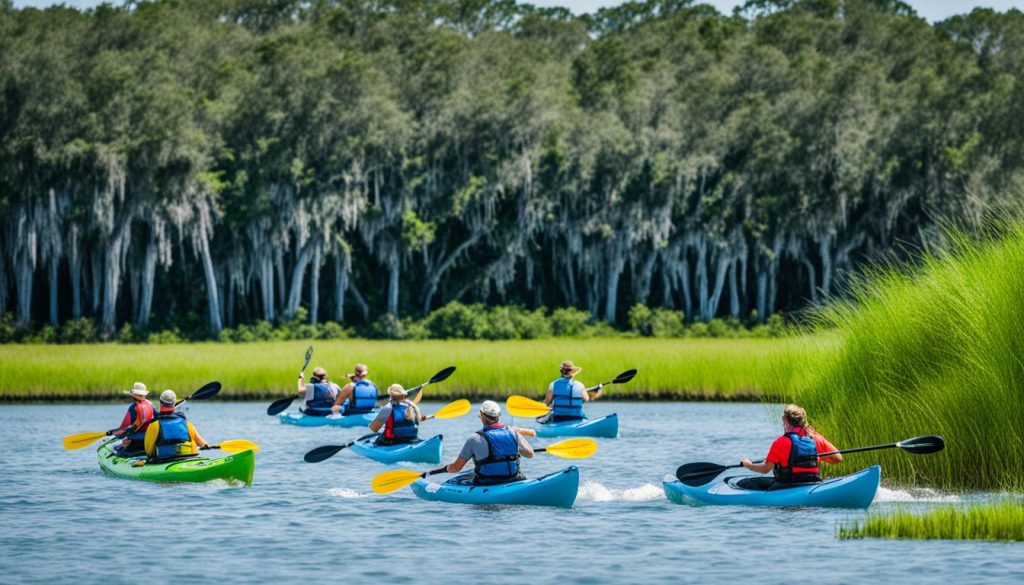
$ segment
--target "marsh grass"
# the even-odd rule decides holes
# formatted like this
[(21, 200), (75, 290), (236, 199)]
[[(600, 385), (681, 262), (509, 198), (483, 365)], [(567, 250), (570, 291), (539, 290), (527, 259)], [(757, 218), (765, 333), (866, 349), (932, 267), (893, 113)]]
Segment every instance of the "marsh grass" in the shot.
[(555, 339), (528, 341), (369, 341), (363, 340), (266, 342), (243, 344), (209, 343), (165, 345), (0, 345), (0, 400), (100, 400), (118, 397), (138, 379), (153, 389), (172, 388), (182, 393), (215, 379), (223, 383), (222, 399), (249, 399), (279, 397), (292, 392), (305, 349), (312, 342), (315, 352), (306, 377), (316, 364), (326, 367), (332, 380), (341, 381), (356, 361), (369, 364), (372, 378), (381, 388), (395, 382), (410, 386), (421, 383), (443, 367), (456, 364), (458, 370), (448, 381), (429, 388), (427, 397), (503, 397), (514, 392), (539, 397), (556, 374), (559, 362), (570, 358), (585, 369), (578, 378), (590, 386), (608, 380), (626, 369), (637, 368), (640, 374), (629, 384), (607, 387), (607, 399), (699, 399), (750, 400), (782, 395), (781, 388), (765, 388), (763, 380), (784, 378), (765, 375), (772, 368), (789, 371), (788, 361), (795, 338), (775, 339)]
[(945, 539), (960, 539), (1010, 541), (1024, 541), (1024, 505), (1013, 502), (966, 506), (942, 506), (919, 514), (904, 510), (883, 514), (869, 515), (866, 520), (842, 525), (838, 529), (838, 536), (843, 539), (866, 538)]
[(1024, 227), (1016, 226), (998, 239), (972, 244), (961, 241), (953, 254), (926, 258), (920, 268), (909, 274), (896, 268), (877, 271), (857, 286), (851, 302), (830, 304), (819, 316), (825, 326), (836, 331), (834, 351), (819, 352), (788, 373), (784, 384), (795, 389), (795, 398), (807, 408), (813, 423), (838, 446), (857, 446), (892, 442), (919, 435), (938, 434), (946, 438), (946, 451), (935, 455), (913, 456), (894, 449), (875, 453), (873, 459), (882, 464), (886, 479), (948, 489), (1021, 489), (1024, 485), (1024, 301)]

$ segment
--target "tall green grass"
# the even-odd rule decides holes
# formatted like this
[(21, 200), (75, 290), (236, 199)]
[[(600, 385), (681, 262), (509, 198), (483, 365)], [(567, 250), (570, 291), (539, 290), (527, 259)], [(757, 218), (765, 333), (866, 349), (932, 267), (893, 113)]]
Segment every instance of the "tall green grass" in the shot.
[(963, 539), (1009, 541), (1024, 541), (1024, 506), (1019, 503), (1005, 502), (996, 504), (967, 506), (942, 506), (920, 514), (903, 510), (887, 514), (869, 515), (866, 520), (839, 526), (838, 536), (845, 539), (879, 537), (884, 538), (928, 539)]
[[(921, 267), (909, 274), (897, 269), (881, 269), (857, 286), (851, 302), (833, 304), (820, 313), (825, 326), (837, 329), (835, 351), (817, 353), (785, 380), (795, 389), (795, 399), (807, 408), (813, 423), (837, 445), (850, 447), (896, 441), (917, 435), (938, 434), (946, 438), (946, 451), (935, 455), (915, 456), (895, 450), (879, 451), (869, 457), (882, 463), (885, 476), (903, 483), (920, 483), (943, 488), (1021, 489), (1024, 482), (1024, 229), (1018, 225), (996, 240), (970, 244), (962, 241), (951, 254), (925, 258)], [(849, 461), (867, 457), (854, 454)]]
[(578, 378), (589, 385), (610, 380), (625, 369), (638, 368), (640, 373), (631, 383), (608, 387), (606, 396), (611, 399), (707, 399), (756, 400), (766, 395), (780, 397), (784, 389), (764, 387), (767, 368), (786, 362), (796, 339), (555, 339), (528, 341), (368, 341), (364, 340), (263, 342), (247, 344), (208, 343), (165, 345), (0, 345), (0, 400), (96, 400), (116, 397), (138, 379), (153, 389), (171, 388), (183, 392), (214, 379), (224, 383), (223, 398), (234, 399), (278, 397), (292, 391), (307, 345), (313, 343), (315, 354), (306, 376), (316, 364), (327, 368), (332, 380), (340, 381), (356, 361), (369, 364), (372, 379), (382, 386), (397, 382), (409, 386), (423, 382), (443, 367), (456, 364), (458, 371), (444, 383), (429, 387), (427, 397), (502, 397), (515, 392), (539, 397), (556, 376), (560, 361), (571, 358), (585, 369)]

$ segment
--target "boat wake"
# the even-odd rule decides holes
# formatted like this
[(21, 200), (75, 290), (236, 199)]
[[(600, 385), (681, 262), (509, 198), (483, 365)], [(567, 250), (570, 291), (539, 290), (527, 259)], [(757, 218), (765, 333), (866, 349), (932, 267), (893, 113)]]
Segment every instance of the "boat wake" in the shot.
[(927, 488), (899, 489), (890, 489), (880, 486), (873, 502), (880, 503), (888, 503), (892, 502), (903, 503), (929, 502), (948, 503), (960, 502), (962, 498), (958, 495), (952, 494), (945, 494), (935, 490)]
[(332, 488), (327, 491), (330, 496), (351, 499), (368, 497), (368, 494), (363, 494), (348, 488)]
[(609, 488), (598, 482), (588, 481), (580, 486), (577, 497), (577, 501), (586, 501), (605, 502), (616, 501), (641, 502), (658, 500), (664, 497), (661, 486), (649, 483), (634, 488), (616, 489)]

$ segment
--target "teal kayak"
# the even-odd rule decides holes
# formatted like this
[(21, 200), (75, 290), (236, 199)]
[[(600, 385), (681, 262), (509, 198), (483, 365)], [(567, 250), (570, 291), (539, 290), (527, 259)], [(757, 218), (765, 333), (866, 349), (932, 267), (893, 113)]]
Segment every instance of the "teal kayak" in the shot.
[(307, 415), (301, 412), (287, 413), (283, 413), (279, 415), (281, 423), (299, 426), (327, 426), (350, 427), (368, 426), (376, 416), (376, 411), (369, 413), (344, 416), (336, 414), (328, 416), (313, 416)]
[(255, 458), (253, 451), (248, 450), (214, 459), (195, 457), (162, 463), (147, 463), (141, 466), (135, 466), (136, 462), (145, 460), (145, 457), (121, 457), (114, 454), (109, 442), (100, 446), (97, 452), (101, 469), (109, 475), (120, 478), (164, 482), (204, 482), (214, 480), (232, 480), (251, 485), (253, 477)]
[(411, 485), (412, 490), (420, 499), (453, 503), (487, 505), (529, 505), (571, 508), (577, 496), (579, 481), (579, 474), (577, 466), (571, 466), (560, 471), (537, 478), (497, 485), (479, 486), (472, 484), (472, 472), (461, 474), (439, 485), (421, 478)]
[(618, 415), (614, 413), (600, 418), (541, 424), (536, 430), (538, 437), (595, 437), (616, 438), (618, 431)]
[(717, 505), (776, 506), (847, 508), (867, 508), (873, 500), (880, 483), (880, 466), (876, 465), (850, 475), (826, 479), (818, 483), (774, 488), (767, 490), (745, 489), (741, 487), (744, 477), (731, 477), (714, 481), (699, 487), (688, 486), (676, 480), (663, 482), (663, 487), (667, 498), (675, 503), (694, 506)]
[(441, 463), (443, 435), (437, 435), (431, 438), (412, 443), (384, 446), (375, 445), (377, 438), (373, 437), (358, 440), (349, 448), (354, 452), (371, 459), (384, 463), (394, 463), (402, 461), (428, 463), (432, 464)]

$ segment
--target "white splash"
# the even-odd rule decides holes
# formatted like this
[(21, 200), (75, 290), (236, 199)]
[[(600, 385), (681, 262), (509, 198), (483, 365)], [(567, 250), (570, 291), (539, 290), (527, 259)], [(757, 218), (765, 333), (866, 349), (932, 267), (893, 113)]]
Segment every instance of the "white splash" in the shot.
[(581, 485), (578, 492), (577, 501), (591, 501), (602, 502), (617, 501), (640, 502), (657, 500), (663, 498), (663, 491), (661, 486), (649, 483), (634, 488), (618, 489), (611, 489), (598, 482), (589, 481)]
[(332, 488), (328, 490), (328, 494), (335, 497), (348, 498), (350, 499), (355, 498), (363, 498), (369, 496), (366, 494), (362, 494), (354, 490), (346, 488)]
[(884, 487), (879, 487), (878, 491), (873, 502), (903, 502), (907, 503), (924, 502), (930, 502), (949, 503), (961, 501), (961, 496), (953, 494), (944, 494), (938, 491), (927, 488), (917, 488), (909, 490), (888, 489)]

